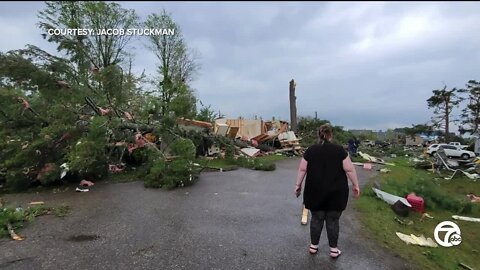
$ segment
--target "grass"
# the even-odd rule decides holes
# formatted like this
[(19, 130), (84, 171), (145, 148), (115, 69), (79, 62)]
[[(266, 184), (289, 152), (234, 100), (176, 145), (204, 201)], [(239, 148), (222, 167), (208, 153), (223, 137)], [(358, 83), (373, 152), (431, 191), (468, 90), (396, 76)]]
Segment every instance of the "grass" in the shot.
[(275, 162), (291, 158), (292, 157), (290, 157), (283, 155), (271, 154), (273, 155), (268, 155), (257, 157), (256, 159), (263, 161), (266, 161)]
[[(442, 179), (448, 174), (440, 176), (430, 173), (425, 170), (417, 170), (410, 166), (405, 157), (394, 158), (395, 167), (389, 167), (393, 171), (388, 174), (381, 174), (374, 180), (380, 184), (382, 190), (403, 197), (415, 189), (417, 194), (425, 199), (426, 210), (434, 219), (423, 218), (419, 213), (411, 212), (407, 218), (397, 217), (388, 204), (377, 198), (371, 189), (371, 184), (364, 187), (363, 196), (356, 201), (355, 207), (360, 213), (360, 219), (366, 229), (368, 236), (376, 240), (382, 246), (393, 251), (413, 264), (418, 269), (459, 269), (459, 263), (463, 263), (475, 269), (480, 269), (480, 263), (478, 259), (480, 248), (480, 232), (478, 223), (461, 221), (457, 222), (461, 230), (462, 242), (459, 246), (448, 248), (443, 247), (433, 248), (407, 245), (396, 236), (395, 231), (407, 234), (423, 235), (434, 239), (434, 229), (438, 223), (448, 220), (454, 221), (451, 216), (457, 214), (474, 217), (480, 217), (480, 205), (467, 203), (465, 199), (467, 193), (480, 194), (480, 181), (475, 182), (465, 177), (457, 177), (450, 181)], [(403, 225), (395, 221), (395, 217), (408, 221), (413, 221), (413, 225)], [(462, 202), (468, 207), (455, 207)], [(406, 191), (405, 187), (411, 190)]]
[(25, 209), (18, 209), (10, 207), (5, 207), (0, 210), (0, 237), (5, 237), (10, 236), (6, 225), (11, 224), (13, 229), (18, 233), (18, 229), (22, 228), (27, 222), (32, 222), (34, 218), (42, 215), (54, 215), (58, 217), (63, 217), (67, 215), (70, 211), (70, 207), (66, 205), (62, 205), (57, 207), (49, 207), (41, 205), (39, 206), (32, 206)]
[(275, 170), (275, 162), (283, 160), (288, 159), (288, 157), (281, 155), (267, 155), (254, 158), (239, 158), (236, 160), (221, 159), (219, 158), (210, 160), (202, 159), (197, 159), (196, 162), (203, 166), (210, 168), (216, 169), (231, 170), (236, 169), (239, 167), (249, 168), (252, 169), (270, 171)]
[(141, 180), (144, 178), (146, 173), (145, 168), (139, 167), (132, 168), (134, 167), (132, 167), (128, 168), (127, 166), (127, 169), (121, 172), (115, 173), (109, 173), (107, 177), (103, 180), (106, 182), (113, 182), (122, 183), (133, 182)]

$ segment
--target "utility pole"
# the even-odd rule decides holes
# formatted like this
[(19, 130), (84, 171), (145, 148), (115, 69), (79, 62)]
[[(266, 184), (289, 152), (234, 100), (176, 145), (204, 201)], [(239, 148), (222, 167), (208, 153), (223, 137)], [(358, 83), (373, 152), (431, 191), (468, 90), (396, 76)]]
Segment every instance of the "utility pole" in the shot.
[(297, 131), (297, 116), (296, 101), (295, 90), (296, 84), (294, 80), (292, 79), (289, 84), (289, 88), (290, 108), (290, 114), (291, 126), (291, 130), (295, 132)]

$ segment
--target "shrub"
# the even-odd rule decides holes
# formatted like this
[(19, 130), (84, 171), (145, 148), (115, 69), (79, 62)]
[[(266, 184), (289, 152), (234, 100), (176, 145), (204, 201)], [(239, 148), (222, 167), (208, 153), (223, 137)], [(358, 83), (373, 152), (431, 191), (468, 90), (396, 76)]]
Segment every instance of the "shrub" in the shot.
[(196, 152), (196, 148), (194, 144), (191, 139), (178, 138), (170, 145), (170, 149), (171, 149), (173, 155), (179, 156), (184, 159), (189, 159), (193, 160), (195, 158)]
[(166, 162), (165, 160), (161, 159), (156, 160), (153, 165), (150, 169), (148, 174), (145, 179), (144, 187), (157, 188), (170, 188), (181, 187), (189, 185), (195, 182), (198, 178), (200, 172), (199, 168), (195, 166), (191, 160), (184, 159), (176, 159), (170, 162)]
[(31, 181), (26, 174), (25, 174), (18, 170), (14, 170), (12, 171), (7, 171), (6, 176), (6, 181), (5, 185), (7, 190), (18, 192), (18, 191), (25, 190), (29, 188), (32, 182)]
[(88, 134), (85, 138), (80, 139), (73, 147), (73, 148), (68, 155), (68, 163), (70, 168), (73, 172), (77, 172), (81, 175), (85, 176), (103, 178), (107, 173), (107, 153), (106, 149), (107, 141), (107, 129), (105, 126), (105, 119), (100, 117), (95, 117), (91, 122)]

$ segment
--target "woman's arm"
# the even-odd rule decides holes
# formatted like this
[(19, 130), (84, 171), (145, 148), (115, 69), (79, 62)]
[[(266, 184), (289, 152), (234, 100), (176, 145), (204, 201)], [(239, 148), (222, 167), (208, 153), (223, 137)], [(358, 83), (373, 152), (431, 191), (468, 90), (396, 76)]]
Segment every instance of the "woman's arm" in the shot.
[(307, 165), (308, 163), (303, 157), (300, 163), (297, 175), (295, 190), (295, 194), (298, 198), (299, 194), (300, 196), (302, 184), (306, 173), (307, 171)]
[(359, 187), (357, 175), (356, 170), (349, 156), (347, 156), (343, 161), (343, 168), (351, 182), (353, 186), (352, 189), (354, 193), (354, 196), (357, 197), (360, 195), (360, 187)]

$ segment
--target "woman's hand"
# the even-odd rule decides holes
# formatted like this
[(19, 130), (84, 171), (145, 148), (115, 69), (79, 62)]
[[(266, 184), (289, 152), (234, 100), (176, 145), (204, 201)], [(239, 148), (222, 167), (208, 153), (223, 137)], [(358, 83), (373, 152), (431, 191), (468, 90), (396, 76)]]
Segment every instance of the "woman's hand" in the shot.
[(295, 187), (295, 191), (294, 191), (297, 198), (300, 196), (301, 192), (301, 186), (297, 185)]
[(360, 195), (360, 189), (358, 185), (354, 185), (353, 187), (352, 185), (352, 190), (355, 198), (358, 198)]

